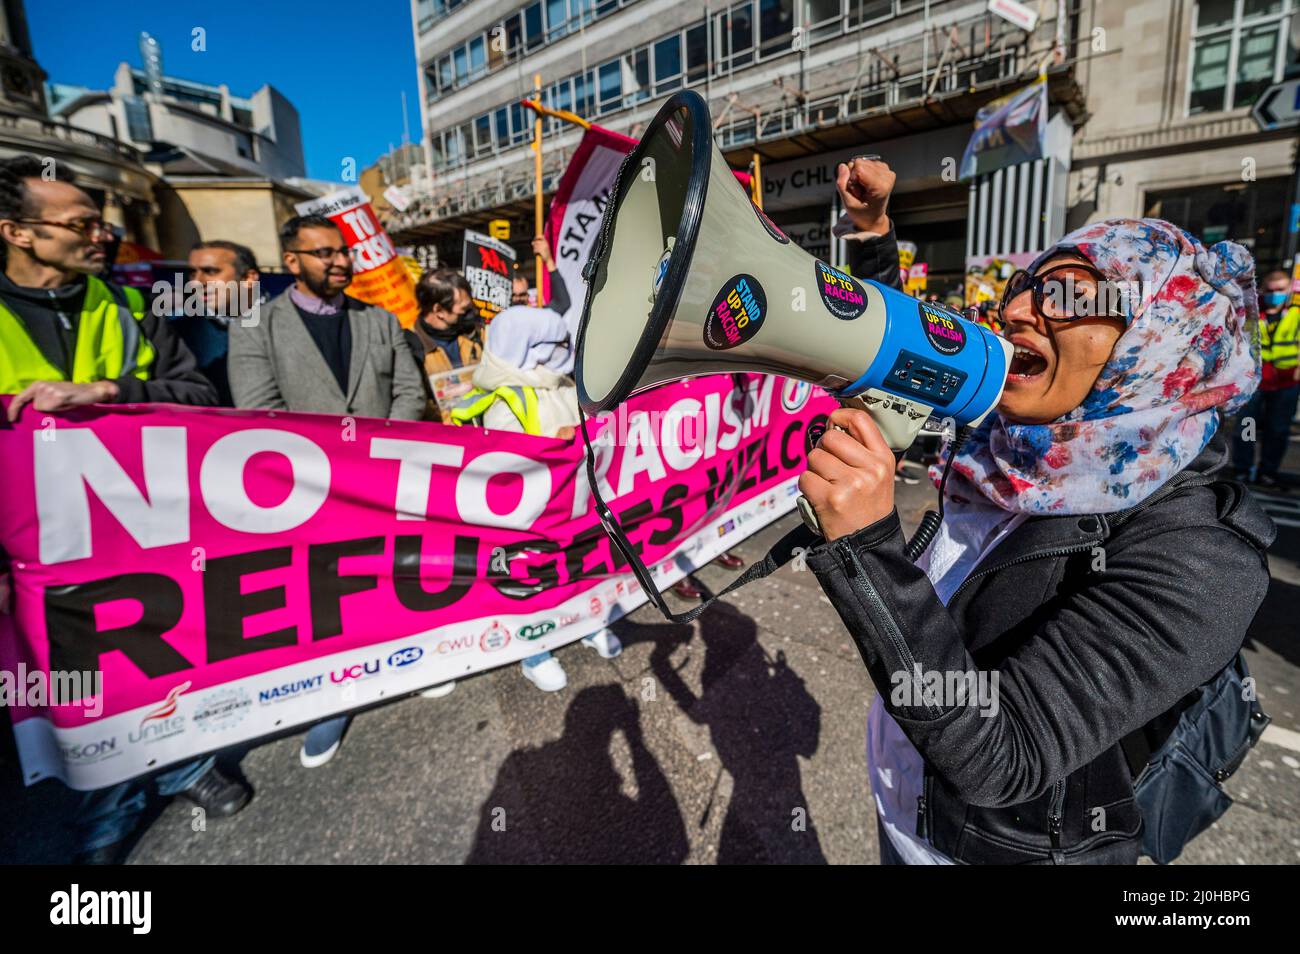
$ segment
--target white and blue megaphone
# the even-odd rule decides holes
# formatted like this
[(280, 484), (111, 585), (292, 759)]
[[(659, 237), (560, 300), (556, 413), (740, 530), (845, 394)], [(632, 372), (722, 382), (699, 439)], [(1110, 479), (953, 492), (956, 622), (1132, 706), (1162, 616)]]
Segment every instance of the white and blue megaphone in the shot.
[[(697, 375), (750, 371), (787, 376), (823, 387), (845, 404), (865, 408), (895, 451), (907, 448), (932, 416), (958, 426), (977, 426), (999, 401), (1013, 350), (1008, 342), (940, 305), (922, 302), (875, 282), (858, 279), (811, 256), (789, 240), (750, 199), (715, 146), (706, 102), (696, 92), (683, 90), (667, 100), (620, 169), (585, 276), (589, 282), (577, 338), (576, 379), (580, 403), (588, 415), (609, 411), (632, 395), (658, 385)], [(801, 505), (805, 519), (816, 529), (811, 508)]]

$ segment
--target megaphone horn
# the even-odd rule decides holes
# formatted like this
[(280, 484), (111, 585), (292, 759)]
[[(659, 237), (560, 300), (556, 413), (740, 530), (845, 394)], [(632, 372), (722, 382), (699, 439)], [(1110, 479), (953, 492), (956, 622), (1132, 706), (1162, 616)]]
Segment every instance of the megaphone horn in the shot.
[[(960, 427), (978, 425), (999, 402), (1012, 351), (1009, 343), (943, 306), (919, 301), (875, 281), (859, 279), (810, 255), (789, 240), (740, 187), (714, 142), (707, 104), (698, 93), (686, 89), (667, 100), (620, 168), (585, 275), (588, 285), (578, 334), (575, 369), (579, 400), (585, 413), (605, 413), (641, 390), (697, 375), (751, 371), (792, 377), (826, 389), (844, 404), (866, 409), (896, 452), (909, 446), (932, 414)], [(801, 497), (801, 511), (815, 528), (815, 517)]]

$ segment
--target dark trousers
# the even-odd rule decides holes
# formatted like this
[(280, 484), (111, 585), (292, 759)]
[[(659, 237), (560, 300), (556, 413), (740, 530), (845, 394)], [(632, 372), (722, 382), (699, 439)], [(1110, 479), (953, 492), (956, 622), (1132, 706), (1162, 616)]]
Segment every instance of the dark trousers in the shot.
[(114, 844), (129, 836), (138, 824), (147, 804), (147, 788), (151, 783), (162, 797), (172, 796), (186, 789), (215, 766), (215, 757), (207, 756), (175, 767), (148, 778), (135, 779), (84, 794), (72, 822), (79, 852), (87, 852)]
[[(1280, 390), (1257, 392), (1239, 413), (1234, 427), (1233, 440), (1233, 467), (1239, 474), (1250, 471), (1255, 462), (1255, 449), (1257, 443), (1260, 447), (1258, 475), (1277, 476), (1287, 448), (1292, 420), (1295, 415), (1300, 392), (1300, 384)], [(1254, 420), (1255, 442), (1243, 440), (1243, 425), (1247, 418)]]

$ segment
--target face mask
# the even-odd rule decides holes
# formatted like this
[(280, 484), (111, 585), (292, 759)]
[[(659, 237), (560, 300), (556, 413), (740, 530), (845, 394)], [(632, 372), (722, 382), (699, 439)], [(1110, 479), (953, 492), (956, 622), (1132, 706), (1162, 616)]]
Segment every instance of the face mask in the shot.
[(1286, 291), (1265, 291), (1261, 297), (1261, 305), (1267, 309), (1276, 309), (1282, 307), (1286, 302), (1290, 294)]

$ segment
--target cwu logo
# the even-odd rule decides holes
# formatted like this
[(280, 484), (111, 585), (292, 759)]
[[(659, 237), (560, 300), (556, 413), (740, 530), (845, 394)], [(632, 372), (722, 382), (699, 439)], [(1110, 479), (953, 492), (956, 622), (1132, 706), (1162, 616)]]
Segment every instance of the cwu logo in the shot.
[(423, 655), (423, 649), (417, 646), (405, 647), (392, 653), (387, 660), (388, 667), (396, 668), (403, 667), (414, 663), (420, 660)]

